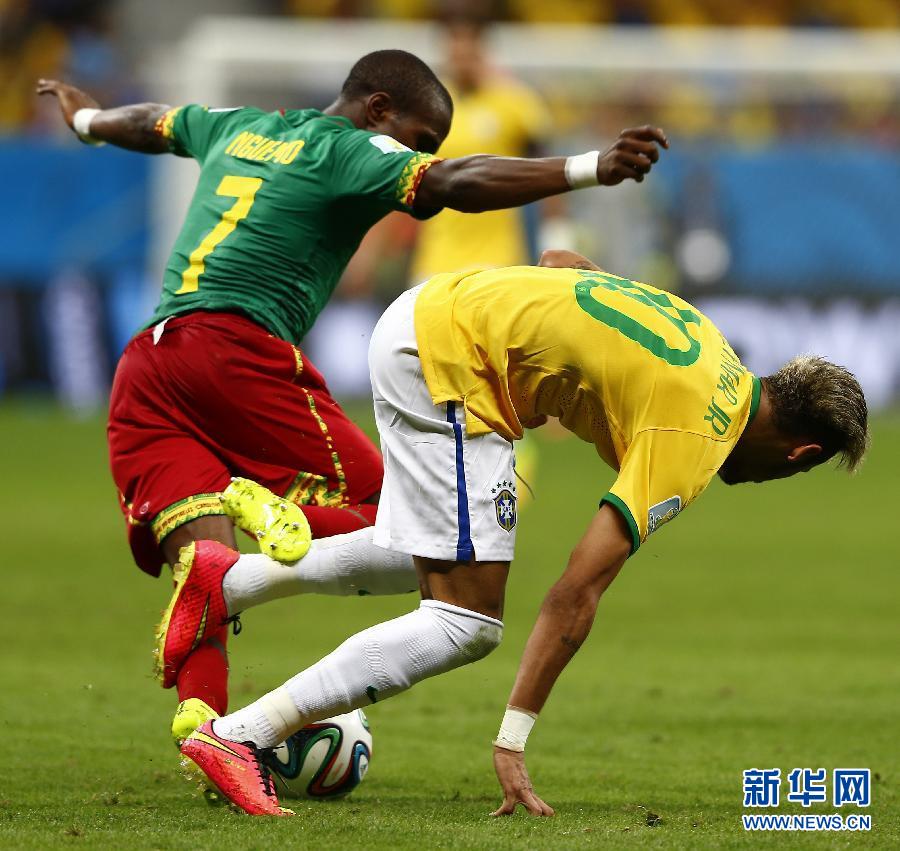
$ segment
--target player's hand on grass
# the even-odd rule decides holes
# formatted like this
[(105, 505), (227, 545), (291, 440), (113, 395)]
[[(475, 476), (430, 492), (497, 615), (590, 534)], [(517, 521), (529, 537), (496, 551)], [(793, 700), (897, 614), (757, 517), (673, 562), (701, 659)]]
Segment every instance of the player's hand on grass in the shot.
[(58, 99), (60, 108), (64, 118), (69, 127), (74, 129), (73, 122), (74, 115), (79, 109), (86, 108), (100, 109), (100, 105), (94, 98), (77, 88), (68, 84), (54, 80), (38, 79), (36, 90), (38, 95), (53, 95)]
[(494, 767), (504, 795), (504, 802), (491, 816), (512, 815), (517, 805), (522, 804), (530, 814), (538, 816), (553, 816), (556, 812), (535, 794), (525, 764), (523, 752), (517, 752), (494, 746)]
[(659, 158), (659, 146), (668, 150), (669, 144), (667, 138), (660, 128), (645, 126), (623, 130), (616, 141), (605, 151), (601, 154), (598, 163), (597, 174), (599, 185), (612, 186), (630, 178), (640, 183)]

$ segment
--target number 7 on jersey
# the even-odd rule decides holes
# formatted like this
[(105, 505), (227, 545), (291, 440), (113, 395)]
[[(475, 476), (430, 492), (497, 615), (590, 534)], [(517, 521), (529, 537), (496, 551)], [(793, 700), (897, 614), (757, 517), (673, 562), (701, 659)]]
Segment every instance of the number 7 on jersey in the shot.
[(234, 231), (238, 222), (247, 216), (254, 202), (255, 196), (263, 182), (262, 178), (256, 178), (228, 175), (223, 178), (216, 190), (217, 195), (237, 198), (236, 203), (224, 212), (220, 221), (207, 235), (189, 257), (189, 264), (182, 276), (182, 285), (174, 295), (178, 295), (197, 291), (199, 284), (198, 279), (205, 269), (205, 258), (228, 236)]

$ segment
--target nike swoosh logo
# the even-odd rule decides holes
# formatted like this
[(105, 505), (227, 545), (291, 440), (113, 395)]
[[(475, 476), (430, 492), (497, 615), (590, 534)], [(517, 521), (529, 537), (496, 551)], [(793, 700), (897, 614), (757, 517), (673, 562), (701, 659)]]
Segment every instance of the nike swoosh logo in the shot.
[(208, 618), (209, 602), (209, 595), (208, 593), (194, 641), (189, 652), (193, 652), (198, 647), (202, 640)]
[(189, 737), (188, 741), (198, 741), (207, 744), (224, 752), (228, 753), (242, 761), (247, 760), (240, 754), (233, 750), (217, 739), (201, 731), (196, 731)]

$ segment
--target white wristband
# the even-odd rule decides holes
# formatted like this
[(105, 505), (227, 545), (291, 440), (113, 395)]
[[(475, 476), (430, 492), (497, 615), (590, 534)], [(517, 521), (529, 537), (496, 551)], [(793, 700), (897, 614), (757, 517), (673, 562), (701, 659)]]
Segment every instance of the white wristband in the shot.
[(582, 154), (568, 157), (565, 164), (565, 177), (571, 189), (579, 189), (599, 185), (597, 171), (600, 152), (596, 150)]
[(527, 738), (537, 718), (536, 714), (516, 707), (508, 706), (505, 713), (498, 736), (493, 743), (497, 747), (516, 752), (523, 752)]
[(73, 117), (73, 128), (81, 141), (88, 144), (100, 146), (106, 143), (93, 137), (90, 133), (90, 126), (93, 119), (101, 110), (94, 108), (82, 108), (77, 110)]

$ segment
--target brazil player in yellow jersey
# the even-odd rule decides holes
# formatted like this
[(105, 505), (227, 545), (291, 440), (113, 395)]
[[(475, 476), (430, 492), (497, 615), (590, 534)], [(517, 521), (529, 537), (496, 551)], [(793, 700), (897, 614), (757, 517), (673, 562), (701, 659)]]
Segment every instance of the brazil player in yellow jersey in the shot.
[[(525, 741), (558, 676), (589, 634), (600, 597), (641, 543), (698, 498), (717, 473), (725, 483), (761, 482), (806, 472), (835, 457), (851, 471), (859, 467), (867, 446), (867, 405), (854, 375), (818, 357), (799, 357), (766, 378), (752, 376), (711, 321), (687, 302), (655, 287), (606, 273), (578, 256), (566, 252), (545, 254), (542, 266), (443, 274), (400, 296), (381, 318), (371, 340), (370, 366), (385, 472), (373, 543), (413, 558), (423, 601), (416, 611), (356, 634), (323, 659), (247, 707), (201, 727), (181, 748), (231, 800), (250, 811), (280, 813), (273, 792), (243, 762), (259, 765), (258, 748), (270, 748), (307, 723), (388, 698), (423, 679), (482, 658), (499, 644), (503, 630), (503, 602), (518, 521), (513, 446), (527, 428), (555, 416), (618, 474), (558, 580), (548, 592), (525, 649), (495, 745), (494, 761), (505, 799), (496, 814), (509, 814), (521, 803), (533, 814), (552, 815), (553, 810), (533, 792), (524, 761)], [(223, 607), (229, 615), (259, 600), (261, 587), (285, 585), (277, 570), (262, 575), (244, 557), (218, 581), (230, 594)]]
[[(486, 151), (502, 156), (539, 156), (551, 131), (550, 113), (537, 93), (511, 76), (495, 69), (490, 64), (485, 24), (472, 18), (452, 18), (444, 28), (445, 57), (442, 78), (454, 99), (454, 120), (442, 148), (443, 157), (460, 157)], [(527, 239), (525, 217), (519, 208), (485, 212), (474, 218), (451, 210), (419, 226), (411, 264), (410, 280), (417, 285), (438, 272), (486, 267), (508, 266), (533, 262)]]

